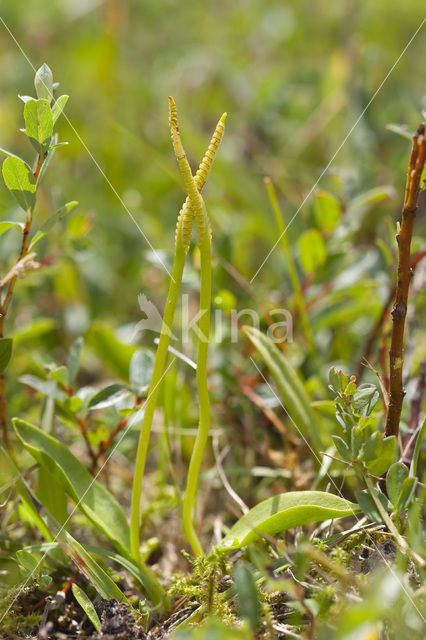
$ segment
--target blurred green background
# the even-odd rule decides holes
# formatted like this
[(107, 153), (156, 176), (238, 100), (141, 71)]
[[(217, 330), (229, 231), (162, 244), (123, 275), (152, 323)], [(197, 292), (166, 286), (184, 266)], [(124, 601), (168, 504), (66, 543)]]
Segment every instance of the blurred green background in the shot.
[[(38, 203), (35, 228), (64, 202), (76, 199), (81, 204), (65, 225), (38, 247), (45, 268), (20, 283), (14, 306), (16, 345), (15, 376), (48, 360), (63, 361), (74, 337), (101, 326), (120, 331), (123, 341), (141, 316), (136, 296), (143, 291), (162, 310), (169, 278), (156, 257), (171, 265), (176, 215), (184, 196), (170, 142), (167, 119), (167, 95), (173, 95), (180, 111), (182, 137), (195, 169), (218, 118), (225, 109), (229, 113), (225, 139), (205, 193), (213, 226), (215, 247), (214, 296), (238, 308), (293, 307), (293, 296), (281, 247), (277, 247), (251, 285), (247, 285), (279, 236), (262, 179), (269, 175), (276, 186), (286, 223), (291, 219), (424, 18), (419, 0), (390, 3), (386, 0), (203, 1), (142, 0), (35, 0), (27, 3), (2, 3), (0, 31), (0, 145), (31, 159), (31, 148), (18, 129), (22, 124), (22, 105), (16, 94), (33, 94), (34, 69), (47, 61), (69, 102), (59, 124), (59, 137), (70, 144), (58, 151), (49, 169)], [(408, 48), (318, 185), (335, 197), (341, 218), (337, 231), (329, 234), (315, 213), (315, 197), (309, 198), (287, 232), (296, 262), (300, 257), (299, 236), (309, 228), (319, 228), (327, 244), (327, 255), (310, 273), (297, 264), (310, 306), (313, 329), (324, 375), (331, 363), (357, 364), (367, 334), (387, 298), (393, 259), (393, 228), (400, 211), (410, 142), (385, 128), (388, 123), (405, 123), (411, 131), (419, 124), (426, 94), (423, 29)], [(96, 339), (91, 339), (100, 358), (87, 367), (87, 380), (123, 375), (123, 368), (109, 361)], [(244, 359), (237, 346), (229, 350), (214, 347), (211, 364), (227, 380), (230, 358), (244, 371)], [(302, 337), (294, 343), (293, 355), (308, 377), (314, 374)], [(2, 183), (0, 201), (3, 219), (20, 218), (14, 202)], [(2, 259), (11, 261), (20, 240), (13, 230), (1, 240)], [(184, 291), (197, 292), (197, 262), (192, 255)], [(382, 185), (381, 195), (364, 205), (352, 206), (355, 196)], [(18, 396), (12, 398), (12, 413), (27, 401)], [(153, 334), (147, 332), (139, 341), (153, 347)], [(425, 228), (424, 215), (416, 224), (418, 237)], [(27, 353), (39, 344), (40, 361)], [(153, 254), (137, 224), (158, 253)]]

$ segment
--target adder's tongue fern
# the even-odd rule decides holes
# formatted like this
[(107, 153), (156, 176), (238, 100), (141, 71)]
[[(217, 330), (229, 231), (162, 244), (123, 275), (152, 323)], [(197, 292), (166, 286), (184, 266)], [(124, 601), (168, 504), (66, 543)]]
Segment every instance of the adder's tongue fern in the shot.
[[(223, 114), (217, 125), (209, 145), (195, 176), (193, 178), (180, 137), (177, 118), (177, 111), (173, 98), (169, 97), (169, 123), (172, 141), (175, 153), (185, 184), (188, 195), (179, 213), (176, 229), (176, 246), (181, 240), (186, 253), (189, 249), (192, 226), (192, 220), (197, 209), (192, 204), (192, 194), (199, 200), (199, 208), (205, 209), (200, 194), (206, 182), (224, 134), (225, 127), (226, 113)], [(200, 221), (197, 219), (199, 238), (203, 235), (200, 231)], [(194, 194), (194, 187), (198, 195)]]
[(201, 259), (200, 309), (202, 313), (199, 325), (200, 340), (198, 345), (197, 364), (197, 382), (200, 410), (200, 422), (199, 429), (190, 463), (182, 517), (184, 530), (188, 540), (196, 553), (201, 554), (202, 550), (192, 524), (192, 515), (201, 460), (208, 434), (210, 415), (208, 392), (206, 378), (206, 369), (210, 316), (211, 292), (211, 230), (205, 206), (200, 194), (208, 176), (224, 133), (225, 113), (221, 118), (216, 128), (206, 153), (194, 178), (181, 142), (178, 127), (176, 105), (171, 97), (169, 103), (169, 120), (173, 145), (188, 195), (178, 217), (175, 240), (175, 254), (171, 280), (164, 313), (162, 327), (150, 387), (146, 401), (136, 458), (131, 507), (131, 555), (140, 562), (139, 541), (140, 515), (140, 503), (143, 478), (153, 417), (157, 402), (160, 383), (165, 374), (165, 366), (175, 310), (179, 294), (186, 255), (189, 250), (193, 218), (196, 218)]

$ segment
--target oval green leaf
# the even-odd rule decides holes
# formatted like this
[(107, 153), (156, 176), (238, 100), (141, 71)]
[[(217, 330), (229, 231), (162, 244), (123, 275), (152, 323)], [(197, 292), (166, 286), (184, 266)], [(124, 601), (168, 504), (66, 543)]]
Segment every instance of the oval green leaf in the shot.
[(125, 513), (121, 506), (105, 487), (94, 479), (69, 449), (57, 440), (34, 426), (19, 419), (13, 419), (13, 425), (17, 436), (28, 452), (60, 482), (69, 496), (77, 503), (79, 508), (95, 526), (109, 538), (117, 550), (124, 555), (128, 557), (130, 539), (129, 528)]
[(19, 222), (11, 221), (4, 221), (0, 222), (0, 235), (1, 235), (11, 228), (16, 226), (20, 228), (22, 233), (23, 225), (23, 224)]
[(154, 357), (152, 352), (147, 349), (141, 349), (136, 351), (131, 360), (129, 371), (129, 377), (130, 383), (136, 394), (139, 394), (148, 389), (152, 376), (154, 361)]
[(386, 488), (388, 496), (394, 507), (398, 504), (398, 502), (401, 492), (402, 487), (404, 480), (409, 476), (409, 472), (406, 466), (400, 462), (396, 462), (390, 466), (386, 476)]
[(40, 155), (46, 153), (49, 148), (53, 131), (53, 122), (52, 111), (48, 100), (44, 99), (38, 100), (30, 100), (26, 102), (24, 110), (24, 118), (26, 127), (25, 132), (33, 146)]
[(417, 482), (416, 478), (412, 477), (407, 477), (402, 484), (400, 495), (396, 506), (398, 511), (402, 511), (406, 509), (409, 505), (414, 495)]
[(316, 222), (319, 228), (327, 232), (331, 232), (335, 227), (342, 212), (342, 208), (338, 200), (331, 194), (325, 191), (318, 190), (315, 192), (314, 203), (314, 214)]
[(236, 523), (218, 546), (229, 551), (243, 546), (260, 538), (264, 535), (274, 536), (292, 528), (314, 522), (320, 522), (325, 520), (349, 516), (359, 512), (358, 506), (343, 498), (322, 491), (299, 491), (280, 494), (267, 499), (257, 505), (246, 514)]
[(26, 211), (32, 211), (35, 205), (36, 197), (36, 185), (33, 173), (30, 168), (21, 158), (10, 156), (3, 162), (2, 171), (3, 177), (6, 185), (18, 202), (19, 205)]
[(121, 401), (128, 392), (126, 385), (119, 383), (114, 383), (109, 385), (95, 394), (89, 403), (88, 408), (92, 410), (97, 409), (103, 409), (114, 405)]
[(379, 476), (383, 475), (387, 471), (394, 460), (396, 447), (397, 443), (396, 436), (390, 436), (382, 439), (379, 433), (378, 443), (379, 441), (379, 446), (376, 452), (376, 457), (367, 462), (366, 466), (369, 472), (374, 475)]
[(325, 243), (321, 234), (317, 229), (311, 229), (304, 232), (300, 237), (298, 241), (299, 255), (300, 261), (303, 268), (306, 273), (311, 274), (317, 269), (323, 265), (327, 257), (327, 251)]

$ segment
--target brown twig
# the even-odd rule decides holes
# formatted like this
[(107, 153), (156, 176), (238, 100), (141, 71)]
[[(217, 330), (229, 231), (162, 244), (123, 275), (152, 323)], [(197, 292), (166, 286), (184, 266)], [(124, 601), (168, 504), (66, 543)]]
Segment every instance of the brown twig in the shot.
[[(3, 441), (6, 447), (10, 449), (10, 442), (9, 437), (7, 401), (5, 390), (5, 375), (3, 371), (0, 375), (0, 424), (3, 437)], [(4, 338), (4, 323), (12, 299), (17, 278), (18, 278), (18, 272), (0, 287), (0, 298), (2, 295), (4, 286), (8, 284), (4, 300), (0, 304), (0, 339)], [(32, 210), (26, 211), (26, 219), (23, 231), (22, 241), (20, 253), (17, 262), (18, 263), (27, 255), (29, 247), (29, 242), (32, 220)], [(46, 158), (47, 154), (40, 154), (37, 160), (37, 164), (33, 174), (36, 184), (39, 177), (41, 169)]]
[(417, 204), (420, 188), (421, 178), (425, 162), (426, 152), (426, 146), (425, 125), (421, 125), (413, 138), (412, 149), (408, 169), (401, 224), (396, 235), (398, 247), (398, 263), (397, 282), (395, 300), (392, 311), (392, 336), (389, 354), (390, 360), (390, 399), (385, 431), (385, 436), (398, 435), (400, 419), (403, 401), (405, 394), (402, 377), (403, 365), (403, 345), (405, 321), (407, 310), (408, 291), (411, 277), (410, 262), (410, 255), (412, 232), (417, 209)]
[[(382, 330), (385, 322), (390, 312), (390, 308), (396, 292), (396, 287), (393, 285), (389, 293), (384, 306), (382, 312), (370, 331), (365, 345), (364, 350), (357, 369), (356, 376), (358, 384), (360, 383), (366, 368), (364, 363), (369, 360), (375, 343)], [(413, 274), (420, 261), (426, 256), (426, 249), (417, 252), (411, 257), (410, 269)]]

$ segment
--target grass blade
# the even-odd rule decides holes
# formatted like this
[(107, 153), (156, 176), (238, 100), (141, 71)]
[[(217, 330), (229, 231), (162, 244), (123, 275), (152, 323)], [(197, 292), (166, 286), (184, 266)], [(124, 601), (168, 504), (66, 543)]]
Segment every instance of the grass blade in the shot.
[(251, 341), (267, 366), (277, 385), (281, 398), (290, 417), (305, 438), (309, 439), (317, 453), (321, 450), (322, 446), (318, 423), (315, 415), (310, 405), (310, 401), (302, 382), (295, 370), (273, 342), (259, 330), (253, 327), (245, 326), (243, 331)]

